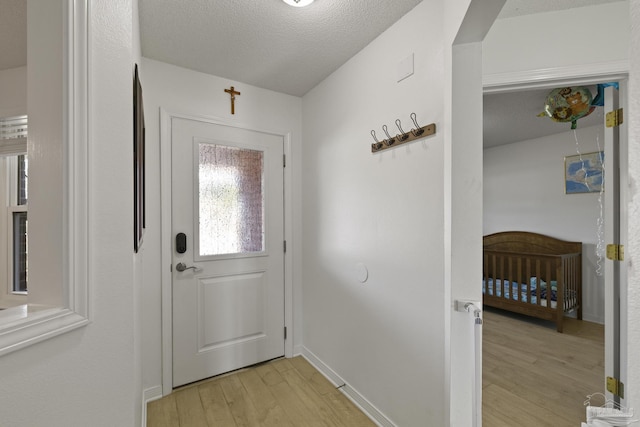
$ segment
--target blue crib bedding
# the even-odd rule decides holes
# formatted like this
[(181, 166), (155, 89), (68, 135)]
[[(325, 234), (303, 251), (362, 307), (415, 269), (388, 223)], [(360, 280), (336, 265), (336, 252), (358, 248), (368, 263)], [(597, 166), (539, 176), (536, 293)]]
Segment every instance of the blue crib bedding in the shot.
[[(519, 284), (515, 282), (504, 281), (497, 279), (494, 287), (494, 281), (491, 277), (487, 288), (486, 282), (483, 278), (483, 294), (487, 294), (493, 296), (502, 297), (509, 299), (518, 300), (522, 302), (537, 305), (537, 293), (538, 281), (536, 277), (531, 277), (530, 282), (530, 289), (528, 284), (524, 283)], [(547, 306), (547, 292), (551, 291), (551, 306), (555, 309), (557, 302), (557, 281), (551, 281), (551, 287), (543, 280), (541, 280), (540, 289), (540, 306)], [(565, 295), (566, 299), (572, 295)], [(527, 292), (531, 294), (527, 298)], [(504, 290), (504, 297), (502, 294)]]

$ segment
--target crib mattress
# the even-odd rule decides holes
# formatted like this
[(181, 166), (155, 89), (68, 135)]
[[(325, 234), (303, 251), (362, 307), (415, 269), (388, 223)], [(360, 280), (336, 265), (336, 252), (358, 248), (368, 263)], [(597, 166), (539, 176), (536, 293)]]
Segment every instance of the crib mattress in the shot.
[[(508, 299), (519, 300), (520, 302), (547, 307), (548, 303), (547, 296), (547, 292), (551, 291), (551, 308), (555, 309), (557, 305), (557, 284), (553, 280), (550, 287), (546, 282), (541, 281), (540, 290), (540, 304), (538, 304), (537, 298), (537, 292), (538, 284), (536, 278), (532, 277), (529, 284), (504, 281), (497, 279), (494, 286), (494, 279), (490, 279), (487, 287), (486, 282), (483, 278), (483, 294), (487, 294), (491, 296), (502, 297)], [(570, 308), (576, 305), (576, 291), (565, 291), (564, 299)], [(504, 290), (504, 296), (502, 295)]]

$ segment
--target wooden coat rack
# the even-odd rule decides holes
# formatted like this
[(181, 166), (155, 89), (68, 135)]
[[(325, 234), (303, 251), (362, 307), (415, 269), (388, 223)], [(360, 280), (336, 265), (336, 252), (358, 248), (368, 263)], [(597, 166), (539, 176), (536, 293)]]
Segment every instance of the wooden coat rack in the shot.
[(416, 127), (407, 132), (402, 129), (400, 119), (396, 119), (395, 123), (401, 133), (395, 136), (391, 136), (386, 125), (385, 124), (382, 128), (387, 138), (381, 141), (377, 139), (375, 131), (371, 129), (371, 134), (375, 142), (371, 144), (371, 152), (374, 153), (386, 150), (387, 149), (392, 148), (432, 135), (436, 134), (436, 125), (433, 123), (422, 127), (418, 125), (415, 112), (410, 115), (413, 122)]

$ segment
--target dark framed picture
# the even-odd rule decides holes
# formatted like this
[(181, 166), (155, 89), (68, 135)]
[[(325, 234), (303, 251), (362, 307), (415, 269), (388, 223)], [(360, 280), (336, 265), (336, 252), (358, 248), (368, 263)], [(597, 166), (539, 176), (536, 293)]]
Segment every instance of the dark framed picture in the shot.
[(145, 225), (145, 134), (144, 115), (142, 89), (139, 77), (137, 63), (134, 72), (133, 99), (133, 109), (134, 127), (133, 150), (134, 206), (134, 250), (136, 254), (142, 245)]

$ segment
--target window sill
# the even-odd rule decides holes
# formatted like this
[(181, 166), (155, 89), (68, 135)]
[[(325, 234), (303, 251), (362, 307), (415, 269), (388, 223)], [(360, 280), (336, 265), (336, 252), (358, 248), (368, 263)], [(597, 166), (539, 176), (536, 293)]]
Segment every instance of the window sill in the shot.
[(69, 309), (30, 304), (25, 304), (0, 311), (0, 356), (70, 331), (89, 324), (89, 319)]

